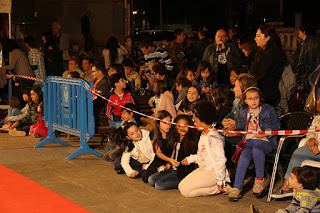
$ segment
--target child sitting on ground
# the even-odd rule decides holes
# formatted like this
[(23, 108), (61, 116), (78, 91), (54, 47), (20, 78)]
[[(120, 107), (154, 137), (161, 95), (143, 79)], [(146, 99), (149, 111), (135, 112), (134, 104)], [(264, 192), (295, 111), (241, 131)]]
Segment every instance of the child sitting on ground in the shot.
[(38, 105), (37, 109), (38, 113), (38, 120), (36, 124), (35, 125), (31, 125), (30, 128), (29, 135), (34, 137), (37, 138), (42, 137), (46, 137), (48, 134), (48, 129), (45, 125), (43, 118), (43, 102), (42, 102)]
[(317, 177), (317, 173), (316, 169), (308, 166), (302, 167), (294, 167), (292, 170), (291, 175), (288, 181), (289, 183), (289, 187), (295, 190), (293, 193), (293, 199), (291, 204), (287, 208), (283, 209), (279, 209), (276, 213), (307, 212), (320, 212), (320, 190), (318, 189), (319, 185), (319, 180)]
[(125, 172), (127, 176), (133, 178), (142, 175), (146, 170), (152, 162), (155, 156), (152, 144), (149, 137), (149, 131), (145, 130), (140, 130), (136, 124), (132, 122), (129, 122), (124, 125), (123, 129), (119, 128), (117, 131), (119, 141), (122, 141), (122, 144), (120, 144), (120, 149), (124, 150), (123, 154), (114, 160), (115, 170), (120, 174)]
[[(20, 103), (19, 99), (15, 96), (14, 96), (10, 98), (10, 108), (8, 110), (8, 115), (9, 117), (14, 116), (16, 116), (21, 114), (23, 113), (19, 110), (20, 104)], [(7, 131), (9, 131), (11, 129), (12, 125), (15, 122), (11, 121), (8, 121), (8, 123), (3, 125), (1, 129)]]
[(201, 128), (202, 133), (199, 141), (197, 154), (188, 156), (180, 162), (183, 165), (188, 165), (192, 163), (197, 163), (199, 167), (193, 171), (181, 181), (178, 187), (182, 195), (186, 197), (194, 197), (212, 195), (222, 193), (228, 191), (226, 183), (230, 181), (226, 167), (226, 159), (224, 149), (224, 138), (216, 131), (210, 130), (217, 119), (215, 106), (210, 101), (200, 101), (194, 106), (195, 113), (193, 117), (195, 126)]
[[(118, 129), (124, 127), (125, 123), (130, 122), (135, 123), (137, 126), (138, 124), (135, 118), (135, 113), (126, 109), (127, 108), (131, 110), (136, 111), (137, 109), (135, 105), (131, 103), (128, 103), (123, 106), (126, 108), (121, 108), (121, 121), (122, 119), (121, 125)], [(121, 150), (120, 148), (118, 139), (113, 137), (112, 140), (112, 141), (107, 152), (104, 156), (104, 159), (108, 161), (112, 161), (116, 158), (120, 156), (124, 150)], [(114, 133), (117, 134), (119, 133)]]

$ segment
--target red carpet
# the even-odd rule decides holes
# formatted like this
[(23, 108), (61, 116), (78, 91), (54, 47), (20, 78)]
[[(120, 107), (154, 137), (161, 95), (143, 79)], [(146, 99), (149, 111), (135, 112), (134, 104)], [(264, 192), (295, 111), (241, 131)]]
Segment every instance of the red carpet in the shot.
[(89, 211), (54, 192), (27, 178), (1, 165), (0, 166), (0, 213), (14, 213), (18, 212), (29, 213), (38, 213), (36, 212), (47, 213), (56, 212), (62, 213), (66, 212), (89, 213)]

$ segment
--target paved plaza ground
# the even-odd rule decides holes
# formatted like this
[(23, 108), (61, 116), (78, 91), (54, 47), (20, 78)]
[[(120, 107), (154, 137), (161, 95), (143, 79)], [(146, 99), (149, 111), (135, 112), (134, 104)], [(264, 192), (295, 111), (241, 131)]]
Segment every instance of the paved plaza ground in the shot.
[[(5, 166), (53, 191), (83, 207), (95, 213), (112, 212), (217, 212), (248, 213), (250, 204), (254, 204), (261, 212), (275, 212), (277, 209), (286, 207), (290, 204), (290, 200), (284, 201), (275, 201), (267, 202), (265, 197), (258, 199), (253, 196), (251, 190), (247, 191), (240, 201), (233, 203), (229, 202), (226, 195), (219, 195), (195, 198), (186, 198), (181, 195), (178, 190), (159, 191), (145, 183), (140, 179), (133, 179), (129, 178), (125, 175), (119, 175), (114, 171), (112, 163), (90, 154), (81, 155), (75, 159), (71, 160), (64, 159), (79, 147), (79, 138), (75, 137), (71, 137), (67, 139), (66, 135), (62, 135), (61, 139), (69, 143), (69, 147), (54, 143), (48, 144), (41, 148), (34, 148), (34, 145), (40, 140), (29, 136), (23, 137), (13, 137), (6, 133), (0, 133), (0, 164)], [(90, 146), (97, 147), (99, 137), (94, 137), (90, 142)], [(107, 151), (99, 147), (94, 149), (102, 153)]]

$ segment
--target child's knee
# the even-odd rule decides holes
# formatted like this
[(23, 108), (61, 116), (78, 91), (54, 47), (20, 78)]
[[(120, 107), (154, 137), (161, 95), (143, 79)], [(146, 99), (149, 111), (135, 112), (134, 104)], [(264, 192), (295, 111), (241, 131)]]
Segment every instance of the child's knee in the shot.
[(178, 186), (178, 188), (182, 196), (187, 197), (191, 197), (190, 192), (188, 185), (189, 184), (185, 184), (182, 182), (180, 182)]

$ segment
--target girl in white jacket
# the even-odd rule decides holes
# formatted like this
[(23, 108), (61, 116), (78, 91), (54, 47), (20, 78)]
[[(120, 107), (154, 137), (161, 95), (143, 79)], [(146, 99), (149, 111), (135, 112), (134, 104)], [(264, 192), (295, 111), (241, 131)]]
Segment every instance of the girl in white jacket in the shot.
[(121, 129), (120, 128), (118, 134), (122, 134), (122, 140), (124, 143), (120, 147), (124, 149), (124, 151), (121, 157), (115, 159), (114, 162), (115, 169), (120, 173), (125, 172), (128, 177), (136, 177), (141, 175), (149, 166), (152, 162), (154, 158), (155, 154), (153, 150), (153, 147), (149, 137), (149, 131), (145, 130), (140, 130), (136, 124), (132, 122), (129, 122), (124, 125), (122, 133), (120, 133)]
[(217, 132), (209, 130), (217, 119), (215, 107), (210, 101), (199, 101), (194, 108), (195, 113), (193, 117), (196, 126), (205, 129), (201, 129), (202, 133), (198, 145), (198, 150), (196, 155), (191, 155), (180, 162), (183, 165), (188, 165), (191, 163), (197, 163), (199, 167), (183, 179), (180, 183), (178, 187), (183, 196), (188, 197), (206, 196), (225, 192), (225, 183), (230, 181), (226, 167), (226, 159), (224, 151), (224, 138)]

